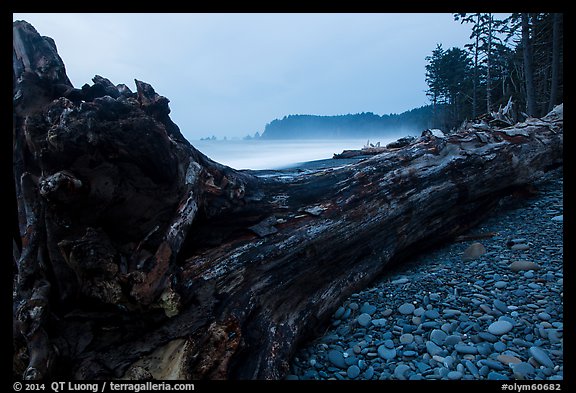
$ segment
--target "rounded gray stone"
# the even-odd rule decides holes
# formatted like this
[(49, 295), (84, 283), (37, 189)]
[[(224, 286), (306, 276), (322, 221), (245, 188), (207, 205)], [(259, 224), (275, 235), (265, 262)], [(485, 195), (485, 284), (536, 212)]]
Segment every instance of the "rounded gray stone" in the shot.
[(478, 242), (474, 242), (466, 249), (462, 255), (462, 260), (465, 261), (470, 261), (474, 260), (478, 258), (482, 255), (486, 253), (486, 249), (485, 248), (482, 244)]
[(403, 344), (409, 344), (413, 342), (414, 340), (414, 336), (410, 333), (405, 333), (407, 334), (402, 334), (399, 339), (400, 343)]
[(363, 376), (363, 377), (366, 381), (367, 380), (373, 379), (372, 378), (374, 374), (374, 368), (371, 366), (370, 366), (364, 371)]
[(538, 318), (544, 321), (547, 321), (551, 319), (551, 317), (548, 313), (544, 312), (540, 312), (538, 315)]
[(467, 359), (463, 359), (462, 362), (471, 374), (476, 377), (479, 376), (479, 371), (478, 369), (474, 363)]
[(345, 308), (341, 306), (336, 310), (336, 312), (334, 314), (334, 318), (337, 319), (341, 319), (344, 314), (345, 310)]
[(402, 380), (406, 380), (408, 371), (410, 371), (410, 367), (408, 365), (404, 364), (400, 364), (395, 367), (394, 371), (394, 375), (397, 379)]
[(383, 345), (380, 345), (377, 350), (378, 354), (381, 358), (386, 360), (390, 360), (396, 357), (397, 351), (396, 353), (396, 349), (390, 349)]
[(519, 338), (514, 338), (512, 341), (513, 344), (517, 346), (520, 346), (528, 348), (533, 344), (529, 342)]
[(498, 361), (497, 361), (490, 359), (485, 359), (481, 361), (486, 366), (492, 369), (499, 371), (501, 371), (505, 369), (504, 365)]
[(562, 341), (561, 339), (562, 334), (563, 336), (563, 332), (558, 331), (560, 330), (552, 329), (547, 329), (548, 339), (552, 344), (560, 343)]
[(413, 313), (415, 309), (415, 306), (411, 303), (403, 303), (398, 309), (399, 312), (404, 315), (408, 315)]
[(498, 352), (503, 352), (507, 348), (506, 344), (501, 341), (499, 341), (493, 344), (493, 346), (495, 351)]
[(345, 357), (345, 360), (346, 366), (350, 366), (358, 363), (358, 359), (356, 356), (352, 355), (353, 356), (349, 356)]
[(455, 321), (452, 323), (447, 322), (442, 324), (440, 328), (443, 331), (448, 334), (451, 334), (454, 330), (458, 324)]
[(420, 373), (423, 373), (431, 369), (431, 366), (424, 362), (416, 360), (413, 360), (412, 362), (417, 368)]
[(446, 317), (452, 317), (456, 316), (461, 315), (462, 312), (460, 310), (454, 309), (444, 309), (443, 312), (443, 316)]
[(419, 317), (423, 315), (426, 310), (422, 307), (419, 307), (415, 309), (413, 313), (415, 315), (413, 316)]
[(465, 372), (465, 367), (462, 363), (458, 363), (456, 367), (456, 371), (458, 371), (464, 374)]
[(546, 367), (554, 368), (554, 364), (546, 352), (542, 349), (536, 346), (533, 346), (529, 348), (529, 352), (532, 357), (540, 364)]
[(503, 315), (498, 318), (498, 321), (507, 321), (513, 325), (516, 323), (514, 319), (509, 316), (505, 315)]
[(498, 281), (496, 282), (495, 282), (494, 286), (498, 289), (502, 289), (506, 288), (507, 284), (507, 282), (505, 281)]
[(375, 326), (382, 326), (386, 325), (387, 321), (385, 318), (381, 318), (377, 319), (374, 319), (370, 322)]
[(360, 374), (360, 369), (359, 367), (355, 365), (351, 365), (347, 370), (347, 374), (349, 378), (353, 379), (357, 378)]
[(483, 331), (478, 333), (478, 337), (479, 337), (483, 340), (487, 341), (491, 343), (498, 341), (498, 337), (494, 335)]
[(367, 313), (363, 313), (359, 315), (357, 319), (358, 324), (364, 327), (365, 327), (369, 326), (372, 320), (371, 316)]
[(458, 335), (451, 335), (447, 337), (446, 338), (444, 341), (444, 345), (449, 346), (453, 346), (461, 342), (461, 337)]
[(493, 371), (488, 374), (488, 380), (508, 380), (509, 378), (502, 374), (494, 371)]
[(492, 347), (489, 343), (483, 342), (480, 343), (476, 345), (479, 354), (485, 356), (489, 356), (492, 352)]
[(495, 299), (493, 303), (493, 304), (495, 308), (503, 313), (507, 313), (509, 310), (508, 311), (508, 307), (505, 303), (498, 299)]
[(462, 378), (463, 376), (463, 374), (461, 372), (457, 371), (451, 371), (447, 374), (447, 378), (451, 380), (458, 380)]
[(339, 368), (345, 368), (346, 366), (345, 360), (343, 356), (342, 352), (341, 352), (337, 350), (330, 350), (328, 353), (328, 360), (334, 365)]
[(441, 378), (446, 378), (448, 374), (451, 371), (448, 368), (444, 367), (440, 367), (436, 369), (436, 370), (438, 374)]
[(440, 295), (436, 293), (433, 293), (429, 295), (429, 299), (436, 302), (440, 300), (441, 299)]
[(346, 319), (351, 315), (352, 311), (350, 308), (346, 308), (346, 309), (344, 313), (344, 314), (341, 319)]
[(360, 309), (361, 314), (362, 313), (365, 313), (371, 315), (377, 310), (377, 307), (366, 302), (363, 305)]
[(438, 345), (431, 341), (427, 341), (425, 345), (426, 345), (427, 352), (432, 356), (438, 355), (443, 350)]
[(439, 323), (436, 321), (426, 321), (421, 324), (422, 327), (426, 329), (432, 328), (436, 328), (439, 327)]
[(478, 353), (478, 349), (475, 346), (457, 343), (454, 347), (454, 348), (458, 353), (475, 355)]
[(540, 267), (537, 263), (529, 261), (521, 260), (516, 260), (518, 261), (513, 261), (509, 266), (510, 269), (515, 272), (525, 271), (532, 270), (536, 270), (540, 269)]
[(452, 369), (453, 367), (454, 362), (454, 358), (452, 356), (448, 355), (449, 356), (444, 357), (444, 361), (443, 362), (444, 366), (448, 368), (448, 369)]
[(498, 336), (505, 334), (509, 332), (513, 329), (513, 325), (509, 322), (504, 320), (499, 320), (489, 325), (488, 330), (489, 333)]
[(440, 346), (444, 344), (444, 342), (448, 335), (443, 331), (438, 329), (434, 329), (430, 334), (430, 340), (434, 342), (436, 344)]
[(511, 247), (511, 250), (520, 251), (528, 250), (530, 248), (529, 245), (525, 244), (516, 244)]
[(435, 309), (430, 309), (432, 310), (427, 310), (424, 312), (424, 316), (429, 319), (435, 319), (440, 317), (440, 315), (439, 311)]

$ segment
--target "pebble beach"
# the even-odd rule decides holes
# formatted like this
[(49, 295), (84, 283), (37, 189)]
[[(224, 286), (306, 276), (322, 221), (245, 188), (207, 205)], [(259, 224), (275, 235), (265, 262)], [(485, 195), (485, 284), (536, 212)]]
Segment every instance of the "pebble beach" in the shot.
[(534, 196), (510, 196), (503, 199), (491, 215), (466, 235), (480, 234), (479, 238), (457, 241), (443, 245), (391, 267), (389, 272), (370, 287), (349, 297), (335, 310), (325, 334), (300, 348), (293, 358), (286, 379), (313, 380), (560, 380), (564, 379), (563, 335), (563, 173), (561, 168), (550, 172), (534, 184), (537, 192)]

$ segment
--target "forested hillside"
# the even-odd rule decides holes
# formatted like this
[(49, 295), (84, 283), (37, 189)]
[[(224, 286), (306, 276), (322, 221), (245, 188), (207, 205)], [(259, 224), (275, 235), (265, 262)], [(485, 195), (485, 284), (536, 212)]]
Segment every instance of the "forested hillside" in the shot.
[(379, 115), (369, 112), (332, 116), (304, 115), (288, 115), (281, 119), (277, 119), (267, 124), (262, 135), (262, 139), (306, 139), (345, 138), (368, 138), (384, 136), (388, 134), (394, 135), (419, 134), (423, 129), (430, 128), (433, 110), (433, 105), (428, 105), (399, 114)]

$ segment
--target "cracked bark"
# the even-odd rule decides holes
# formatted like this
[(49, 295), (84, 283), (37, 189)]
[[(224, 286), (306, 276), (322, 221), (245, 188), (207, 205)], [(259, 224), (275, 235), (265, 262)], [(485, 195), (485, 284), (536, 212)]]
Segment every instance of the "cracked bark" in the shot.
[(562, 105), (545, 117), (506, 128), (480, 132), (472, 128), (446, 137), (429, 131), (402, 148), (394, 148), (353, 165), (299, 172), (281, 171), (238, 171), (210, 160), (187, 142), (169, 116), (168, 100), (144, 82), (136, 81), (136, 94), (125, 85), (115, 85), (99, 75), (80, 89), (71, 86), (53, 40), (41, 36), (26, 22), (14, 22), (13, 198), (17, 201), (17, 230), (14, 236), (15, 286), (14, 295), (14, 373), (27, 379), (51, 378), (104, 379), (114, 378), (281, 379), (298, 344), (321, 331), (339, 302), (383, 273), (390, 262), (466, 231), (488, 215), (502, 195), (533, 181), (547, 171), (562, 164), (563, 128)]

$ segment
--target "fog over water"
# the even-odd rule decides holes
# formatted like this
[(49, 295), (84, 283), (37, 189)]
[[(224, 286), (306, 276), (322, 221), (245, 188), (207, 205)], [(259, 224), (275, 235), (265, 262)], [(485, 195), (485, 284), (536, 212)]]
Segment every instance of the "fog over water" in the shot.
[[(259, 140), (202, 140), (190, 141), (193, 146), (213, 160), (236, 169), (278, 169), (292, 167), (300, 163), (331, 158), (334, 153), (340, 153), (344, 150), (355, 150), (360, 149), (367, 144), (367, 139), (343, 139), (321, 140)], [(383, 146), (405, 135), (401, 135), (370, 139), (370, 143), (375, 144), (379, 142)]]

